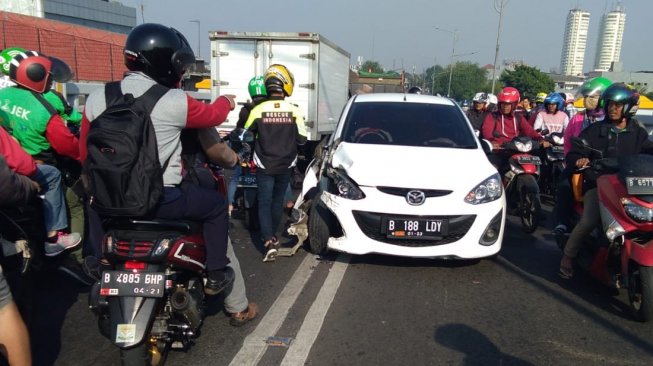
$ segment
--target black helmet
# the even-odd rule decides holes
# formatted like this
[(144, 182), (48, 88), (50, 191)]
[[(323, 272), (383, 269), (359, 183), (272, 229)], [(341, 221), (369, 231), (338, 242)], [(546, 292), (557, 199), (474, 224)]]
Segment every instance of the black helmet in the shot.
[(422, 90), (421, 88), (417, 86), (412, 86), (408, 91), (408, 93), (417, 94), (422, 94)]
[(177, 87), (187, 68), (195, 62), (194, 54), (188, 42), (184, 36), (173, 28), (153, 23), (145, 23), (134, 28), (127, 37), (124, 50), (125, 64), (129, 70), (143, 72), (159, 83), (171, 88)]
[(639, 94), (635, 91), (622, 83), (614, 83), (603, 92), (601, 96), (601, 100), (606, 116), (608, 115), (608, 106), (610, 101), (625, 104), (621, 116), (626, 118), (633, 116), (637, 110), (639, 102)]

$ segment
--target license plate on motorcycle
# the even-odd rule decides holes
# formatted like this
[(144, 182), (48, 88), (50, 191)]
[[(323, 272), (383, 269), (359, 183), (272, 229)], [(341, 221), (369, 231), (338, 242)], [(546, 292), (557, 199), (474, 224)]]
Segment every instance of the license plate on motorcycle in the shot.
[(399, 239), (440, 239), (448, 234), (448, 220), (424, 219), (389, 218), (385, 219), (385, 227), (384, 227), (387, 238)]
[(256, 175), (251, 174), (249, 175), (242, 175), (238, 177), (238, 185), (241, 186), (256, 186), (257, 182)]
[(102, 271), (100, 295), (105, 296), (112, 296), (125, 297), (129, 296), (150, 297), (163, 297), (165, 290), (165, 274), (158, 272), (142, 272), (120, 271)]
[(649, 195), (653, 194), (653, 177), (626, 177), (626, 186), (628, 194), (635, 195)]
[(555, 145), (553, 146), (552, 147), (552, 152), (557, 153), (562, 153), (564, 152), (564, 148), (563, 146), (559, 146)]
[(518, 160), (518, 163), (523, 164), (527, 164), (540, 165), (541, 163), (541, 161), (539, 157), (537, 156), (519, 156), (517, 160)]

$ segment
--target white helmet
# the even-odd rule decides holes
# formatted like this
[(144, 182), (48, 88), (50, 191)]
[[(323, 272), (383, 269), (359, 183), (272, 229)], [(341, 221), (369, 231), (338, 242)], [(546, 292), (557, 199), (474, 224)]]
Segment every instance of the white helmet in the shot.
[(492, 94), (488, 94), (488, 104), (498, 105), (498, 99), (496, 95)]
[(488, 93), (483, 92), (479, 92), (475, 94), (473, 98), (473, 102), (482, 103), (488, 103), (489, 96)]

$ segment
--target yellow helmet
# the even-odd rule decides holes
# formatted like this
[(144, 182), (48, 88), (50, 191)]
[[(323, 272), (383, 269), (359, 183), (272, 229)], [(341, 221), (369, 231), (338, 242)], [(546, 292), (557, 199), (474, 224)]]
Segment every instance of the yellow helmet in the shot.
[(544, 103), (545, 98), (547, 97), (547, 93), (543, 92), (539, 92), (541, 93), (537, 93), (535, 100), (536, 103)]
[(269, 95), (271, 91), (283, 91), (286, 96), (291, 96), (293, 92), (294, 84), (294, 79), (293, 75), (284, 65), (278, 64), (272, 64), (266, 71), (264, 75), (264, 82)]

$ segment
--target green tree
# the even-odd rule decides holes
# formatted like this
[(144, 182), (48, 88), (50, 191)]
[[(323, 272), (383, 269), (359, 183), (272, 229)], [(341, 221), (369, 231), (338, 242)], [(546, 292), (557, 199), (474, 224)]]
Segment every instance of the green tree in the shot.
[(384, 70), (380, 63), (376, 61), (367, 60), (361, 65), (360, 70), (367, 72), (378, 73), (382, 73), (385, 71)]
[(514, 71), (504, 70), (501, 75), (499, 80), (506, 86), (514, 87), (519, 91), (521, 95), (525, 95), (532, 97), (541, 92), (545, 92), (547, 93), (554, 90), (555, 84), (553, 80), (547, 75), (536, 68), (523, 65), (516, 66)]
[[(490, 87), (488, 86), (487, 75), (487, 71), (477, 64), (466, 61), (460, 61), (453, 64), (453, 70), (448, 67), (444, 68), (440, 66), (434, 67), (430, 77), (427, 75), (427, 80), (431, 79), (434, 86), (434, 91), (442, 95), (446, 95), (449, 88), (449, 80), (451, 76), (451, 85), (450, 96), (456, 100), (471, 99), (476, 92), (483, 91), (489, 92)], [(428, 74), (430, 69), (426, 69)]]

